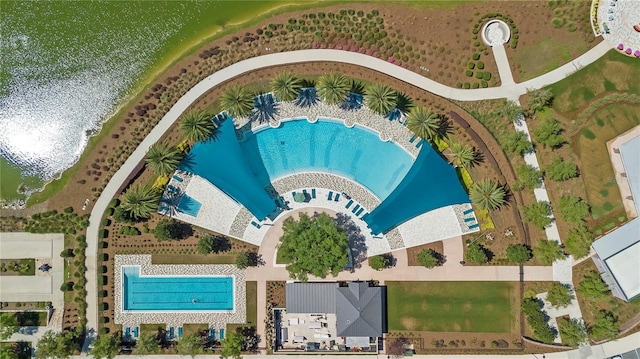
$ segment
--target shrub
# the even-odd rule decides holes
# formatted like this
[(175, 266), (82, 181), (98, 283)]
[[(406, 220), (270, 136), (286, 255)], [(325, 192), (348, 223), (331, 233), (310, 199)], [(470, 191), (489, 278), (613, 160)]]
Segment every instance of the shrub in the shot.
[(468, 68), (472, 70), (475, 68), (475, 63), (471, 62), (468, 63)]
[(482, 69), (480, 70), (484, 69), (484, 63), (482, 61), (478, 61), (476, 65), (478, 69)]
[(532, 190), (540, 186), (542, 178), (542, 174), (540, 170), (532, 166), (527, 164), (517, 166), (515, 170), (517, 178), (518, 178), (514, 186), (515, 190), (527, 189)]
[(560, 283), (553, 283), (551, 287), (547, 293), (546, 300), (551, 303), (555, 307), (566, 307), (570, 304), (573, 297), (568, 287)]
[(542, 229), (550, 224), (551, 224), (551, 218), (548, 217), (550, 213), (549, 203), (545, 201), (539, 201), (527, 206), (521, 206), (522, 216), (524, 221), (532, 224), (537, 227)]
[(572, 32), (573, 32), (577, 29), (577, 25), (575, 23), (571, 22), (569, 23), (568, 23), (566, 27), (567, 31)]
[(108, 284), (108, 280), (107, 276), (100, 276), (98, 281), (98, 285), (103, 286)]
[(467, 250), (465, 253), (465, 259), (469, 262), (479, 264), (484, 264), (488, 262), (488, 258), (486, 250), (483, 246), (476, 242), (467, 248)]
[(491, 78), (492, 77), (490, 72), (488, 71), (487, 71), (483, 72), (483, 74), (482, 79), (486, 81), (489, 81)]
[(432, 249), (426, 249), (419, 252), (417, 256), (417, 262), (421, 265), (427, 268), (434, 268), (442, 263), (442, 256), (438, 253)]
[(553, 18), (551, 22), (552, 27), (557, 28), (559, 28), (563, 26), (565, 22), (564, 18)]
[(390, 266), (390, 261), (388, 257), (383, 255), (378, 255), (376, 256), (370, 257), (368, 261), (371, 268), (377, 271), (380, 271)]
[(470, 89), (471, 86), (469, 82), (465, 82), (463, 87), (465, 88), (463, 89)]
[(479, 87), (479, 83), (473, 83), (472, 86), (473, 89), (478, 89)]
[(463, 86), (464, 85), (460, 82), (457, 82), (456, 85), (457, 88), (462, 88)]
[(559, 156), (555, 156), (552, 161), (547, 167), (545, 173), (546, 176), (555, 181), (564, 181), (574, 177), (578, 177), (578, 170), (577, 165), (573, 162), (566, 162)]
[(72, 207), (65, 207), (63, 211), (68, 214), (73, 213), (74, 211)]
[(477, 60), (475, 61), (479, 60), (481, 55), (478, 53), (474, 53), (472, 56), (473, 60)]
[(515, 263), (521, 264), (528, 261), (532, 257), (531, 250), (527, 246), (519, 244), (512, 244), (507, 247), (506, 253), (507, 258), (510, 262)]
[(480, 45), (480, 41), (477, 41), (477, 40), (473, 42), (473, 44), (475, 47), (479, 47)]
[(103, 239), (108, 237), (108, 230), (103, 228), (104, 229), (100, 229), (99, 234), (99, 238)]
[(475, 74), (475, 78), (480, 79), (484, 78), (483, 77), (483, 72), (481, 71), (476, 71)]
[(481, 83), (481, 87), (483, 88), (487, 88), (488, 86), (488, 82), (484, 80), (482, 80)]
[(109, 226), (111, 224), (111, 220), (106, 218), (102, 221), (102, 225), (105, 226)]
[(580, 197), (574, 196), (561, 196), (558, 203), (557, 209), (560, 216), (563, 220), (576, 223), (581, 221), (581, 220), (589, 215), (589, 207)]
[(556, 260), (561, 260), (565, 258), (562, 248), (558, 242), (554, 240), (539, 240), (537, 246), (533, 249), (533, 253), (536, 258), (544, 265), (550, 265)]
[(465, 73), (467, 77), (472, 77), (473, 75), (473, 71), (469, 70), (465, 70), (467, 71)]

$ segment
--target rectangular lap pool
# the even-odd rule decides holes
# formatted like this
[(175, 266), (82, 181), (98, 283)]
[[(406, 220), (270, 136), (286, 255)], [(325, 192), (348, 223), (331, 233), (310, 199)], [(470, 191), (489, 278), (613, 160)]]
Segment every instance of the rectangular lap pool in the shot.
[(140, 276), (140, 266), (122, 266), (123, 302), (123, 311), (168, 311), (172, 312), (187, 311), (213, 311), (228, 312), (234, 310), (234, 277), (227, 276)]

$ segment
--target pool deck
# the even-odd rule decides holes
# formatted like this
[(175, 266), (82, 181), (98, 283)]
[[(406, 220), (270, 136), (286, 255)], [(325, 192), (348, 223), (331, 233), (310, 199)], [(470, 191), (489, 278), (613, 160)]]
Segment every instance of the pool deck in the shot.
[[(208, 323), (211, 328), (226, 328), (226, 323), (246, 323), (246, 296), (245, 271), (239, 269), (234, 265), (155, 265), (151, 263), (152, 255), (115, 255), (114, 260), (114, 322), (125, 327), (136, 327), (144, 323), (166, 323), (168, 327), (181, 327), (186, 323)], [(170, 312), (164, 311), (124, 311), (122, 299), (123, 293), (122, 266), (140, 265), (140, 275), (169, 276), (203, 276), (207, 275), (228, 276), (234, 277), (234, 312), (196, 311), (174, 311)]]

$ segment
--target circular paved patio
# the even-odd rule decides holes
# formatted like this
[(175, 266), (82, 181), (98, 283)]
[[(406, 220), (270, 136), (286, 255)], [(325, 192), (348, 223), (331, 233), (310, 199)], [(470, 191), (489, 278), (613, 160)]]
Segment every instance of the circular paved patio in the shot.
[(600, 0), (597, 11), (597, 18), (603, 38), (619, 51), (631, 56), (640, 57), (640, 1), (634, 0)]

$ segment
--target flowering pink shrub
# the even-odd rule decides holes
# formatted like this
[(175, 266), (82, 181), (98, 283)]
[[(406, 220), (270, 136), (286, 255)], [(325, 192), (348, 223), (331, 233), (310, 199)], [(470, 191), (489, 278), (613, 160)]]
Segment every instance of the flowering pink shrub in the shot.
[(624, 50), (624, 46), (621, 42), (617, 47), (618, 50)]
[(373, 54), (373, 50), (371, 49), (367, 49), (366, 52), (367, 55), (371, 56)]
[(395, 63), (396, 59), (393, 57), (389, 57), (388, 60), (388, 62), (393, 63)]
[(359, 49), (359, 53), (364, 54), (366, 53), (366, 50), (364, 48), (360, 48), (362, 49)]
[(403, 66), (401, 65), (403, 64), (401, 60), (397, 60), (395, 63), (399, 66)]
[(634, 54), (635, 57), (640, 57), (640, 50), (636, 50)]
[(627, 55), (631, 55), (632, 54), (632, 50), (631, 48), (627, 48), (625, 52)]
[(330, 49), (334, 49), (335, 47), (336, 46), (332, 43), (333, 44), (329, 44), (328, 47)]

